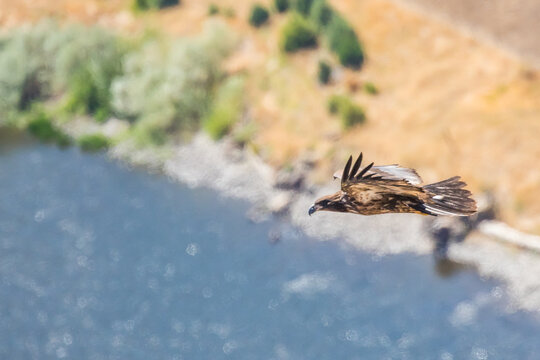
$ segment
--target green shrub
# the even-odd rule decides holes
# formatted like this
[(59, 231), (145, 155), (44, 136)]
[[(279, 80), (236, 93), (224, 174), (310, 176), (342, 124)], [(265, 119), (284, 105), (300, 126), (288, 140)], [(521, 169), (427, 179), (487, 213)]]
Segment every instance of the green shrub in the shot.
[(27, 130), (33, 135), (42, 141), (47, 142), (54, 142), (61, 146), (65, 146), (71, 144), (71, 139), (53, 124), (52, 120), (48, 114), (44, 110), (37, 108), (39, 109), (33, 109), (28, 115)]
[(364, 89), (368, 94), (373, 95), (377, 95), (379, 92), (378, 88), (372, 83), (370, 82), (366, 82), (364, 85)]
[(141, 11), (148, 10), (149, 8), (148, 1), (146, 0), (133, 0), (132, 7), (134, 11)]
[(142, 11), (152, 9), (160, 9), (171, 6), (177, 5), (181, 2), (178, 0), (134, 0), (133, 4), (133, 8), (138, 11)]
[(365, 113), (363, 108), (353, 103), (348, 103), (343, 109), (341, 115), (342, 125), (345, 130), (356, 125), (364, 123), (366, 119)]
[(110, 142), (108, 138), (102, 134), (98, 133), (94, 134), (83, 135), (77, 139), (77, 143), (83, 151), (97, 151), (108, 148), (110, 146)]
[(313, 4), (313, 0), (296, 0), (295, 3), (295, 9), (302, 15), (307, 17), (310, 13), (312, 4)]
[(124, 54), (124, 44), (115, 36), (99, 28), (89, 28), (75, 25), (65, 29), (68, 34), (65, 44), (57, 53), (55, 67), (55, 87), (62, 91), (67, 91), (67, 98), (66, 109), (70, 112), (80, 112), (92, 115), (99, 121), (105, 121), (111, 114), (111, 94), (110, 89), (112, 81), (121, 74), (121, 66)]
[(55, 41), (51, 41), (58, 37), (56, 24), (49, 22), (43, 22), (31, 27), (22, 27), (13, 31), (4, 39), (0, 53), (0, 115), (0, 123), (15, 115), (19, 111), (29, 109), (34, 101), (45, 98), (50, 95), (52, 79), (54, 74), (54, 60), (59, 44)]
[(232, 135), (234, 140), (238, 145), (243, 146), (244, 146), (251, 142), (251, 141), (256, 133), (256, 127), (254, 123), (252, 122), (248, 122), (250, 123), (245, 124), (236, 127)]
[(319, 28), (323, 28), (327, 26), (332, 18), (334, 12), (331, 7), (327, 4), (326, 0), (314, 0), (314, 1), (311, 7), (310, 14), (310, 18)]
[(274, 6), (277, 11), (281, 13), (286, 11), (289, 9), (290, 3), (289, 5), (289, 0), (274, 0)]
[(138, 145), (142, 147), (158, 145), (162, 145), (166, 143), (167, 139), (167, 131), (170, 126), (169, 119), (161, 113), (159, 113), (154, 116), (150, 115), (139, 120), (133, 127), (131, 132), (132, 136), (136, 143)]
[(362, 66), (364, 59), (363, 51), (355, 32), (345, 20), (334, 12), (334, 13), (330, 22), (325, 30), (331, 50), (337, 54), (341, 64), (348, 67), (355, 68), (359, 68)]
[(120, 72), (123, 53), (123, 46), (116, 37), (99, 28), (76, 25), (61, 27), (53, 22), (42, 22), (34, 27), (15, 30), (5, 42), (0, 55), (0, 113), (12, 114), (29, 109), (33, 102), (47, 99), (54, 94), (68, 94), (68, 110), (86, 112), (104, 118), (108, 116), (110, 105), (110, 82)]
[(327, 104), (328, 110), (330, 114), (336, 114), (340, 112), (343, 107), (343, 104), (345, 104), (349, 101), (348, 98), (342, 95), (332, 95), (329, 99)]
[(316, 31), (310, 22), (297, 14), (293, 14), (283, 28), (281, 35), (281, 46), (284, 51), (289, 52), (294, 52), (304, 48), (311, 48), (317, 46), (317, 38)]
[(362, 107), (352, 102), (350, 98), (342, 95), (334, 95), (329, 98), (328, 103), (328, 111), (332, 114), (339, 114), (341, 119), (342, 127), (345, 129), (347, 129), (358, 124), (364, 123), (366, 119), (365, 113)]
[(259, 27), (263, 25), (268, 21), (269, 17), (269, 13), (267, 9), (261, 5), (259, 4), (255, 4), (252, 9), (250, 14), (249, 21), (250, 24), (255, 27)]
[(244, 97), (243, 99), (244, 90), (243, 79), (236, 77), (231, 77), (224, 82), (219, 89), (211, 110), (203, 121), (203, 129), (214, 139), (219, 139), (230, 132), (235, 123), (239, 120), (244, 106)]
[(181, 1), (177, 0), (154, 0), (156, 1), (159, 8), (163, 8), (171, 6), (179, 5)]
[(208, 8), (208, 10), (207, 12), (209, 16), (217, 15), (219, 12), (219, 8), (216, 4), (212, 3), (211, 3)]
[[(163, 143), (167, 135), (175, 131), (189, 131), (198, 129), (202, 118), (206, 113), (212, 102), (213, 90), (219, 85), (224, 75), (220, 64), (233, 48), (235, 41), (227, 27), (221, 23), (211, 23), (200, 36), (162, 43), (156, 40), (148, 42), (139, 49), (128, 54), (125, 59), (122, 75), (113, 81), (112, 88), (113, 108), (118, 115), (136, 123), (133, 135), (143, 143)], [(145, 132), (150, 133), (146, 137)]]
[(93, 115), (98, 122), (104, 122), (109, 117), (111, 110), (110, 79), (104, 84), (100, 84), (90, 70), (86, 69), (82, 69), (76, 72), (71, 80), (70, 88), (68, 98), (65, 109), (70, 112), (80, 112)]
[(331, 68), (329, 64), (327, 62), (323, 61), (319, 61), (318, 66), (318, 80), (320, 84), (328, 84), (330, 80), (331, 72)]

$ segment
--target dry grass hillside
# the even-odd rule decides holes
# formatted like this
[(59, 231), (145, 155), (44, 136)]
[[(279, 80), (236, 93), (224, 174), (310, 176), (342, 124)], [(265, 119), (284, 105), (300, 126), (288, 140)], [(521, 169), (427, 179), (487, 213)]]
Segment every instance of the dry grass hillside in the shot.
[[(501, 204), (501, 216), (511, 224), (527, 231), (540, 233), (540, 95), (540, 73), (519, 60), (492, 46), (480, 42), (442, 23), (388, 0), (334, 0), (330, 2), (351, 22), (364, 44), (368, 60), (360, 72), (337, 67), (337, 62), (324, 47), (291, 55), (280, 53), (278, 45), (279, 31), (287, 15), (273, 14), (269, 25), (258, 29), (251, 28), (246, 20), (253, 1), (218, 1), (220, 7), (234, 9), (235, 17), (219, 16), (240, 34), (242, 42), (228, 64), (229, 70), (248, 73), (249, 115), (258, 127), (253, 144), (268, 161), (278, 166), (287, 165), (307, 151), (317, 160), (317, 170), (313, 175), (315, 181), (326, 181), (350, 153), (362, 152), (377, 163), (397, 163), (416, 168), (428, 183), (457, 174), (462, 175), (473, 191), (492, 190)], [(128, 1), (118, 0), (36, 0), (32, 1), (4, 0), (0, 4), (0, 24), (4, 29), (51, 16), (62, 20), (96, 23), (128, 33), (140, 31), (148, 27), (162, 30), (172, 35), (196, 34), (208, 18), (209, 0), (183, 0), (181, 5), (153, 13), (133, 15)], [(367, 110), (367, 122), (348, 131), (342, 130), (337, 119), (327, 113), (327, 98), (335, 93), (348, 93)], [(317, 64), (320, 59), (330, 59), (335, 68), (335, 81), (329, 86), (319, 86), (316, 79)], [(381, 92), (374, 96), (362, 91), (362, 83), (373, 82)]]

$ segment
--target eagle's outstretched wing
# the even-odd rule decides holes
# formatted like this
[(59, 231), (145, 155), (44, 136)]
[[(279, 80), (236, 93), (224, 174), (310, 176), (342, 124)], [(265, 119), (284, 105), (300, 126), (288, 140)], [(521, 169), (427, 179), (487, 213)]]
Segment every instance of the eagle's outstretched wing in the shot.
[(362, 155), (361, 153), (353, 165), (351, 155), (341, 175), (341, 189), (347, 198), (347, 207), (350, 212), (363, 213), (404, 212), (414, 212), (432, 215), (454, 215), (463, 216), (470, 215), (476, 212), (476, 202), (470, 198), (471, 193), (463, 188), (466, 184), (455, 177), (438, 183), (422, 186), (420, 178), (413, 169), (402, 168), (396, 165), (374, 167), (372, 162), (361, 170)]
[[(364, 174), (373, 176), (377, 175), (379, 179), (394, 180), (404, 180), (413, 185), (419, 185), (423, 182), (421, 178), (414, 169), (402, 167), (396, 164), (391, 165), (373, 166)], [(342, 171), (338, 171), (333, 174), (333, 179), (342, 179)]]
[[(351, 155), (345, 167), (341, 176), (341, 190), (346, 194), (350, 211), (355, 212), (360, 212), (373, 211), (373, 213), (382, 212), (410, 212), (412, 211), (423, 212), (415, 209), (422, 203), (421, 198), (425, 196), (424, 189), (410, 182), (417, 183), (419, 178), (413, 170), (390, 166), (382, 167), (384, 170), (373, 171), (373, 162), (361, 169), (362, 157), (361, 153), (353, 165)], [(384, 171), (388, 169), (395, 170), (396, 168), (403, 169), (407, 176), (400, 176), (395, 173)]]
[(400, 188), (404, 187), (419, 188), (417, 184), (421, 183), (421, 179), (413, 169), (402, 168), (397, 165), (392, 165), (375, 167), (373, 162), (360, 170), (363, 156), (361, 152), (353, 166), (352, 163), (352, 156), (350, 156), (341, 176), (341, 185), (342, 191), (348, 190), (351, 186), (355, 186), (363, 184), (373, 186), (396, 186)]

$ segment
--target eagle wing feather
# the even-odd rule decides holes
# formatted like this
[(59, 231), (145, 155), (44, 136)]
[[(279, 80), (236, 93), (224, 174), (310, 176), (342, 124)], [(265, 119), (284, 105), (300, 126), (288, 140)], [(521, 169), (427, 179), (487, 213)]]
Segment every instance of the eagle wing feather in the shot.
[[(414, 170), (402, 168), (396, 165), (376, 167), (371, 163), (358, 172), (361, 166), (362, 155), (361, 153), (351, 169), (352, 159), (352, 155), (348, 160), (341, 177), (341, 189), (350, 203), (348, 207), (354, 212), (357, 212), (356, 207), (363, 207), (365, 212), (365, 207), (371, 204), (375, 207), (387, 204), (394, 204), (394, 206), (403, 206), (409, 209), (414, 209), (407, 204), (415, 205), (422, 202), (421, 197), (425, 196), (424, 190), (411, 182), (418, 182), (419, 178)], [(401, 174), (409, 175), (408, 178), (399, 175)]]

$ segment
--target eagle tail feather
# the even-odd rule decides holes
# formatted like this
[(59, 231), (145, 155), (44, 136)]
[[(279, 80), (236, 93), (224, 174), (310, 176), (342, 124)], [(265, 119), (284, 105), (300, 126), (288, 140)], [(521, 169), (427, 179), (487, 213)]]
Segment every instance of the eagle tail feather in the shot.
[(422, 211), (429, 215), (468, 216), (472, 215), (477, 212), (476, 201), (470, 197), (472, 195), (470, 191), (463, 189), (466, 185), (466, 183), (460, 180), (459, 175), (436, 183), (423, 186), (423, 188), (431, 197), (421, 205)]

